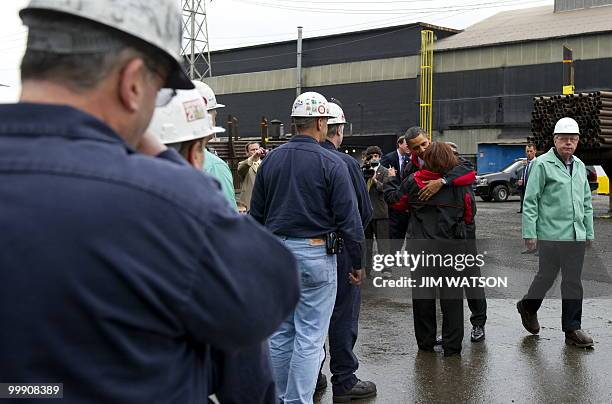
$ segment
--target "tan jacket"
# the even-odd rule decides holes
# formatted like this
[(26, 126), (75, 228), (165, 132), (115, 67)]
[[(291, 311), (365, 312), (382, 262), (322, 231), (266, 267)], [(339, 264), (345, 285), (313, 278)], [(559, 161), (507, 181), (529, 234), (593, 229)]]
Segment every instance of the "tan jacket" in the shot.
[(250, 209), (250, 205), (253, 187), (254, 187), (257, 171), (261, 162), (261, 159), (256, 161), (251, 157), (240, 162), (237, 170), (240, 181), (241, 188), (240, 193), (239, 201), (246, 205), (248, 211)]

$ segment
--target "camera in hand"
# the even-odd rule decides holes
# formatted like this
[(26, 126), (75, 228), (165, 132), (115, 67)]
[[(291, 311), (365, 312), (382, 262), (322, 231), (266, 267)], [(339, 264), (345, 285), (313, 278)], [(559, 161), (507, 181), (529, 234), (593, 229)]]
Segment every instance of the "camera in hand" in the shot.
[(379, 161), (372, 161), (372, 157), (368, 157), (364, 162), (361, 168), (364, 178), (367, 180), (373, 177), (374, 177), (375, 173), (376, 173), (376, 169), (379, 165)]

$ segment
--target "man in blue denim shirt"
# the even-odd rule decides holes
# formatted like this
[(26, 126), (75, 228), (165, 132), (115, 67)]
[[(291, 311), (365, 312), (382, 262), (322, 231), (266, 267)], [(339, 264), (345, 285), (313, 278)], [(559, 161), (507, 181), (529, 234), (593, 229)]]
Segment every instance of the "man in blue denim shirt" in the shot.
[(326, 98), (317, 93), (309, 92), (301, 95), (294, 101), (292, 114), (293, 120), (299, 134), (293, 137), (290, 142), (272, 151), (261, 164), (257, 174), (251, 202), (251, 215), (283, 240), (285, 244), (295, 255), (301, 277), (301, 297), (297, 307), (270, 339), (270, 350), (280, 398), (284, 403), (312, 403), (318, 373), (324, 356), (323, 346), (334, 304), (336, 293), (336, 256), (327, 254), (324, 235), (337, 230), (343, 238), (359, 284), (361, 271), (361, 243), (363, 239), (363, 231), (354, 191), (351, 186), (350, 177), (345, 163), (333, 153), (322, 148), (318, 142), (324, 140), (327, 133), (327, 118), (331, 116)]
[[(193, 86), (180, 68), (180, 14), (172, 0), (158, 0), (123, 2), (122, 19), (117, 19), (114, 0), (78, 3), (37, 0), (21, 14), (29, 30), (28, 46), (22, 64), (22, 103), (0, 106), (0, 343), (0, 383), (63, 383), (63, 403), (203, 403), (210, 392), (211, 369), (210, 345), (232, 352), (265, 341), (293, 308), (300, 294), (294, 257), (274, 237), (249, 218), (233, 212), (223, 199), (215, 181), (187, 165), (174, 150), (164, 148), (154, 137), (145, 135), (160, 88), (188, 88)], [(159, 105), (169, 101), (171, 92), (159, 92)], [(256, 261), (249, 259), (261, 250), (269, 254)]]

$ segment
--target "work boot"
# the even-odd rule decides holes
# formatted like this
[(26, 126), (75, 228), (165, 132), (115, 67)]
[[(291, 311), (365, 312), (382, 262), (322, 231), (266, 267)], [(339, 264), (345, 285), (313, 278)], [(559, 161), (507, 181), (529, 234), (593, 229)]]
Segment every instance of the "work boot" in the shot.
[(484, 340), (485, 338), (485, 331), (484, 326), (473, 326), (471, 333), (471, 341), (474, 342), (480, 342)]
[(592, 338), (582, 330), (574, 330), (576, 331), (566, 332), (565, 335), (565, 342), (569, 345), (573, 345), (582, 348), (594, 347), (594, 343)]
[(353, 400), (357, 400), (376, 396), (377, 392), (376, 386), (373, 382), (367, 381), (358, 380), (352, 389), (342, 394), (338, 394), (334, 393), (333, 398), (333, 403), (339, 403), (350, 402)]
[(322, 373), (320, 372), (318, 376), (318, 377), (316, 385), (315, 392), (318, 392), (325, 389), (327, 386), (327, 380), (326, 376)]
[(524, 307), (523, 301), (518, 301), (516, 306), (518, 311), (521, 316), (522, 323), (525, 329), (532, 334), (538, 334), (540, 330), (540, 326), (537, 318), (537, 314), (531, 314), (526, 311)]

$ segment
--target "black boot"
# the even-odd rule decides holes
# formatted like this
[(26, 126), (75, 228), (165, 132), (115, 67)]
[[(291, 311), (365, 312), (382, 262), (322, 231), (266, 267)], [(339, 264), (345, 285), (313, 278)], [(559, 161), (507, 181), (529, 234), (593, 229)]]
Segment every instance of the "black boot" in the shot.
[(372, 382), (368, 381), (364, 381), (358, 380), (352, 389), (342, 394), (333, 394), (333, 403), (340, 403), (349, 402), (353, 400), (357, 400), (376, 396), (377, 392), (376, 385)]

